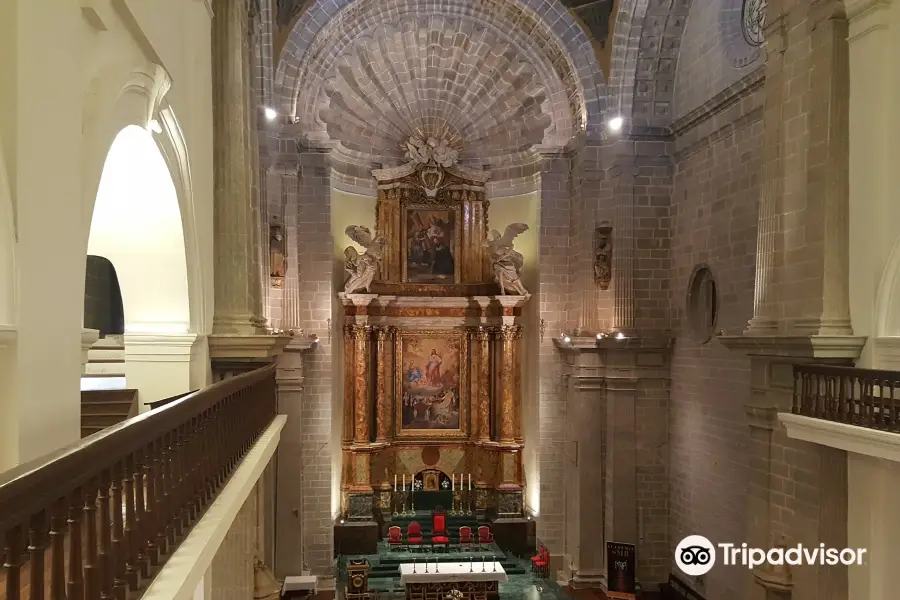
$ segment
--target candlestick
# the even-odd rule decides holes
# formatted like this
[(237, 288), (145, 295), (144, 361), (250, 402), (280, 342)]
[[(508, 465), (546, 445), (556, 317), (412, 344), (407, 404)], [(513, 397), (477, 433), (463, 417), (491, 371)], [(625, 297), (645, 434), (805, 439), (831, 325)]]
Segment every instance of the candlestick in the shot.
[(406, 483), (405, 472), (402, 476), (402, 491), (406, 492)]
[(455, 491), (455, 474), (451, 474), (451, 491)]

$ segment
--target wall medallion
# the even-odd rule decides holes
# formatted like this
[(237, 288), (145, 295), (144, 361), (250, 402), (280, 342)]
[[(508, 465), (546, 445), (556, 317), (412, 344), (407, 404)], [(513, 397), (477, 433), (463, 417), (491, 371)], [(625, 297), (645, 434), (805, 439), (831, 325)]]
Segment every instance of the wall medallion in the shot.
[(763, 34), (766, 22), (767, 0), (723, 0), (720, 11), (720, 26), (722, 41), (726, 55), (734, 68), (743, 69), (753, 66), (760, 62), (765, 60), (764, 41)]

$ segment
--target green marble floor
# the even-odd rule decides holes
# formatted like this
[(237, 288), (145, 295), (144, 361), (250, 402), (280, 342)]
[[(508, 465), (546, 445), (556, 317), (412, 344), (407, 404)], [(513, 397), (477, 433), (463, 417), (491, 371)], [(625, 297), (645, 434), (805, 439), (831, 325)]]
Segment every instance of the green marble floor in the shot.
[(414, 562), (421, 563), (475, 561), (497, 561), (501, 563), (509, 578), (509, 582), (500, 585), (500, 600), (571, 600), (570, 596), (563, 591), (555, 582), (542, 578), (531, 572), (531, 561), (527, 558), (523, 559), (507, 554), (494, 545), (487, 547), (482, 551), (419, 552), (411, 552), (404, 550), (390, 550), (381, 541), (378, 554), (362, 556), (342, 556), (338, 562), (338, 598), (343, 598), (343, 592), (346, 588), (346, 566), (350, 560), (365, 558), (370, 565), (369, 578), (369, 589), (378, 593), (377, 600), (400, 600), (404, 598), (404, 590), (399, 581), (398, 564), (405, 562)]

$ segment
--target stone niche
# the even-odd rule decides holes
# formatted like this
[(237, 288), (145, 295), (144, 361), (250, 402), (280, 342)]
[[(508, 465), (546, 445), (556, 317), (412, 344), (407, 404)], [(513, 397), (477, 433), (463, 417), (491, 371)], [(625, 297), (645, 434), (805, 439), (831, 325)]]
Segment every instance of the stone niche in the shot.
[[(395, 511), (411, 509), (424, 498), (410, 488), (416, 476), (454, 477), (455, 489), (434, 491), (450, 499), (451, 507), (494, 518), (523, 519), (523, 493), (520, 344), (522, 337), (521, 312), (529, 294), (503, 294), (496, 278), (498, 258), (514, 253), (510, 236), (489, 235), (488, 222), (489, 203), (485, 196), (486, 174), (428, 160), (411, 161), (407, 165), (373, 172), (378, 181), (377, 230), (368, 239), (381, 241), (369, 264), (378, 268), (367, 293), (339, 293), (343, 314), (344, 418), (342, 436), (342, 521), (336, 528), (369, 523), (382, 530)], [(514, 279), (519, 269), (506, 266)], [(375, 552), (359, 546), (358, 553)]]

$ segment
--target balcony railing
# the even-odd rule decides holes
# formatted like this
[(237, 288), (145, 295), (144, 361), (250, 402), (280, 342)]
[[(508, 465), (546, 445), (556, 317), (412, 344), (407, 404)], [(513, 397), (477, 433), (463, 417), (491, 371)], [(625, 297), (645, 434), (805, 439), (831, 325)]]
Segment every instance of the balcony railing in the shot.
[(192, 525), (200, 518), (234, 469), (276, 415), (274, 365), (225, 380), (166, 405), (106, 429), (52, 455), (0, 475), (0, 532), (3, 536), (5, 568), (0, 583), (0, 594), (5, 589), (5, 600), (61, 600), (129, 600), (137, 598)]
[(874, 429), (900, 433), (900, 372), (819, 365), (799, 365), (794, 367), (794, 391), (792, 412), (795, 414)]

